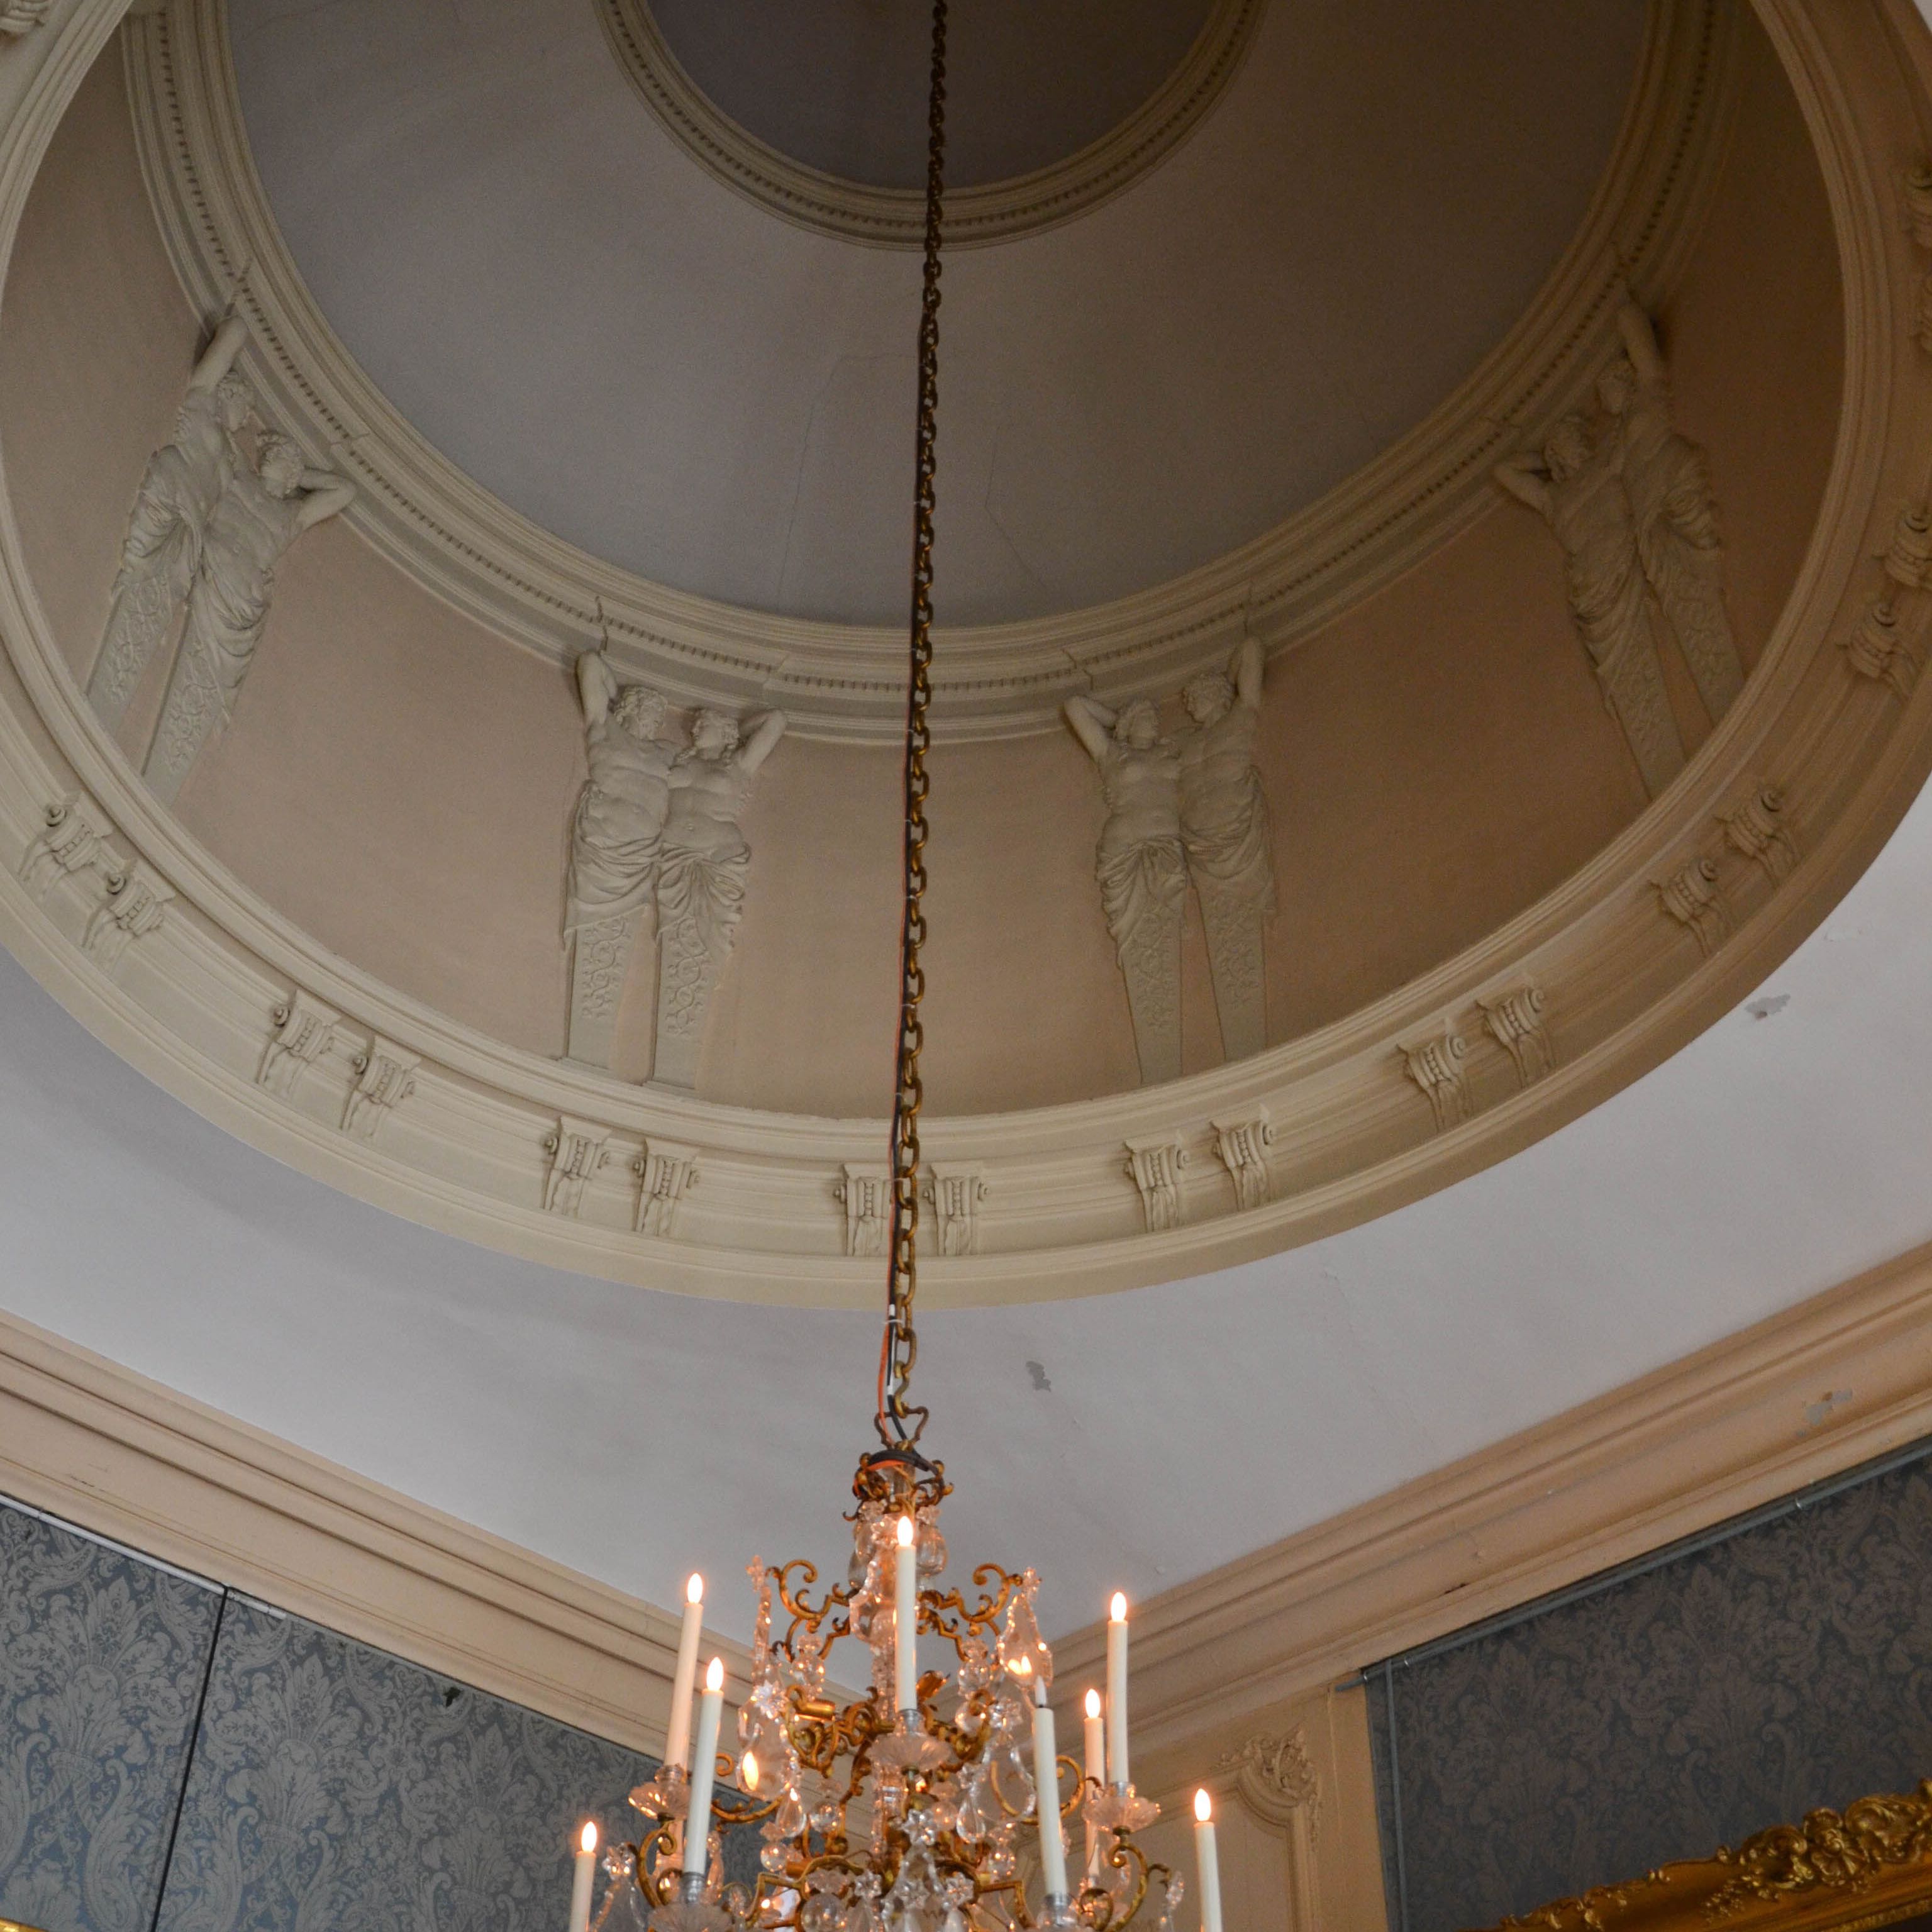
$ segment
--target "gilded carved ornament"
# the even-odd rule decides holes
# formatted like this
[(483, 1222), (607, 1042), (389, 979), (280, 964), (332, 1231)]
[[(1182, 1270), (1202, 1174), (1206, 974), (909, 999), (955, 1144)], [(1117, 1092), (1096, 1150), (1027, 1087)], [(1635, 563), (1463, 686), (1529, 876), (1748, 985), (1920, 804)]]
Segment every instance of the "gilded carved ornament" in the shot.
[(1778, 1932), (1850, 1932), (1922, 1915), (1932, 1905), (1932, 1779), (1910, 1792), (1863, 1798), (1840, 1811), (1814, 1809), (1798, 1825), (1774, 1826), (1702, 1859), (1672, 1862), (1637, 1880), (1598, 1887), (1502, 1922), (1499, 1932), (1687, 1932), (1720, 1924), (1745, 1932), (1775, 1928)]

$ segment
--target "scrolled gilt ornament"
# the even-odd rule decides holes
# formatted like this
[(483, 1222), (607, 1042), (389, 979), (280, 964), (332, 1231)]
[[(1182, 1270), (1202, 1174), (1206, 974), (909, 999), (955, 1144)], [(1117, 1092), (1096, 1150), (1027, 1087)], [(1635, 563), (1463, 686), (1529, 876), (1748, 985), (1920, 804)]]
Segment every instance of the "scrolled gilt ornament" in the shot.
[(1706, 1910), (1716, 1918), (1755, 1901), (1774, 1900), (1817, 1889), (1857, 1892), (1868, 1888), (1886, 1868), (1922, 1863), (1932, 1858), (1932, 1780), (1925, 1780), (1910, 1794), (1871, 1796), (1853, 1802), (1841, 1814), (1824, 1808), (1808, 1813), (1800, 1825), (1773, 1827), (1718, 1855), (1721, 1862), (1736, 1868), (1736, 1874), (1713, 1894)]

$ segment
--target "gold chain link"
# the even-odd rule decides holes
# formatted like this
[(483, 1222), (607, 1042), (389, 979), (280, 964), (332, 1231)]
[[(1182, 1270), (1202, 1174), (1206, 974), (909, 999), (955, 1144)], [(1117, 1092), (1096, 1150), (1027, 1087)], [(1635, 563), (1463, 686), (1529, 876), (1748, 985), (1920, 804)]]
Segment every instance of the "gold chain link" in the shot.
[(928, 714), (930, 698), (941, 230), (944, 148), (946, 0), (934, 0), (922, 309), (918, 344), (919, 386), (904, 785), (904, 884), (901, 993), (892, 1141), (892, 1198), (886, 1325), (882, 1350), (877, 1429), (888, 1448), (915, 1444), (925, 1426), (928, 1412), (908, 1404), (907, 1390), (918, 1352), (911, 1312), (916, 1294), (920, 1156), (918, 1120), (923, 1094), (919, 1064), (923, 1038), (920, 1011), (924, 988), (920, 953), (926, 933), (922, 903), (926, 886)]

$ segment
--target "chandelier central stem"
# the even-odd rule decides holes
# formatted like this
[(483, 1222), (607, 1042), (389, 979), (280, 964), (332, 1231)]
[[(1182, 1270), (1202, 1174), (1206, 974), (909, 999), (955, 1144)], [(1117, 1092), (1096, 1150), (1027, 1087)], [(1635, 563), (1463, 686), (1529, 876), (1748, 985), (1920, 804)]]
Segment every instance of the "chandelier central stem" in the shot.
[(908, 1390), (918, 1352), (912, 1311), (916, 1295), (920, 1161), (918, 1122), (923, 1092), (919, 1064), (924, 1038), (920, 1010), (925, 988), (920, 953), (926, 934), (923, 910), (930, 700), (942, 207), (944, 186), (946, 0), (933, 0), (922, 304), (918, 340), (918, 394), (908, 704), (904, 774), (903, 912), (896, 1088), (891, 1138), (892, 1204), (886, 1321), (881, 1352), (877, 1430), (887, 1450), (911, 1448), (922, 1435), (928, 1412), (908, 1402)]

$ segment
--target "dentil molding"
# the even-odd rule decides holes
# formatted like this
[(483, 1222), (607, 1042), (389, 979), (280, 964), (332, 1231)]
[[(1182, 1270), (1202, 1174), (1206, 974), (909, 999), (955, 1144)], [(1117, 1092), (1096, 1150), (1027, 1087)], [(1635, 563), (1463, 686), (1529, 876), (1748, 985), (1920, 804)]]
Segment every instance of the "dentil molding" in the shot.
[[(924, 1270), (929, 1297), (957, 1305), (1102, 1292), (1207, 1272), (1333, 1232), (1426, 1193), (1525, 1145), (1628, 1084), (1737, 1003), (1818, 922), (1873, 857), (1932, 767), (1932, 697), (1924, 683), (1875, 674), (1847, 645), (1882, 601), (1899, 652), (1918, 656), (1932, 612), (1911, 522), (1932, 491), (1932, 365), (1912, 334), (1932, 250), (1915, 238), (1908, 176), (1930, 97), (1894, 0), (1762, 0), (1760, 9), (1809, 122), (1836, 223), (1846, 311), (1846, 377), (1840, 433), (1818, 528), (1788, 603), (1741, 698), (1664, 794), (1588, 866), (1492, 934), (1372, 1005), (1295, 1041), (1201, 1076), (1084, 1103), (925, 1124), (943, 1237)], [(875, 1306), (883, 1121), (822, 1120), (730, 1108), (503, 1047), (332, 956), (236, 880), (156, 804), (86, 704), (26, 572), (10, 502), (0, 497), (0, 941), (122, 1057), (231, 1132), (314, 1176), (421, 1222), (535, 1260), (664, 1290), (832, 1305)], [(0, 262), (59, 116), (119, 16), (116, 0), (75, 0), (37, 35), (45, 53), (0, 132)], [(206, 0), (182, 0), (137, 31), (137, 65), (166, 60)], [(1722, 3), (1694, 17), (1721, 36)]]
[[(618, 64), (658, 122), (698, 166), (767, 210), (807, 229), (869, 245), (918, 248), (924, 235), (923, 191), (870, 187), (799, 163), (751, 134), (711, 102), (691, 79), (658, 29), (648, 0), (594, 0)], [(1222, 97), (1247, 52), (1263, 13), (1265, 0), (1215, 0), (1206, 22), (1181, 64), (1120, 124), (1074, 154), (1022, 177), (948, 191), (945, 199), (945, 239), (949, 249), (1013, 239), (1073, 219), (1126, 189), (1184, 141)]]
[[(348, 518), (393, 562), (475, 620), (554, 662), (566, 662), (604, 634), (617, 668), (685, 706), (781, 708), (804, 736), (896, 742), (903, 730), (905, 638), (901, 629), (812, 622), (732, 606), (659, 586), (592, 557), (538, 528), (467, 478), (402, 418), (339, 342), (302, 280), (272, 213), (247, 145), (222, 0), (171, 0), (128, 28), (127, 58), (142, 166), (170, 251), (191, 304), (210, 316), (233, 304), (247, 319), (256, 344), (243, 364), (268, 416), (358, 490)], [(1172, 688), (1252, 632), (1271, 655), (1288, 650), (1468, 525), (1490, 502), (1493, 464), (1573, 407), (1613, 347), (1625, 276), (1653, 308), (1669, 296), (1690, 256), (1721, 160), (1734, 91), (1736, 16), (1744, 0), (1652, 0), (1640, 72), (1610, 164), (1581, 230), (1525, 316), (1452, 397), (1374, 463), (1275, 530), (1201, 568), (1132, 597), (1050, 618), (939, 632), (934, 674), (935, 727), (954, 739), (1058, 730), (1065, 699), (1090, 692), (1113, 703)]]

